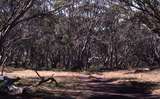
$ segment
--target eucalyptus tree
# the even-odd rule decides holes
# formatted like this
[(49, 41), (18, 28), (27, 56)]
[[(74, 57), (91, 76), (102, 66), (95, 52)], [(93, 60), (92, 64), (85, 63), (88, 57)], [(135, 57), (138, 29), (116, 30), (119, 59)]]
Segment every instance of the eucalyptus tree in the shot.
[[(15, 48), (11, 48), (11, 46), (13, 47), (15, 42), (27, 39), (26, 36), (29, 31), (29, 28), (23, 28), (27, 23), (29, 27), (29, 25), (28, 23), (31, 23), (31, 20), (39, 18), (39, 19), (44, 17), (47, 16), (52, 15), (58, 13), (55, 11), (57, 11), (62, 8), (63, 4), (58, 6), (59, 7), (55, 7), (58, 1), (54, 0), (40, 0), (42, 1), (36, 0), (1, 0), (0, 3), (0, 11), (1, 17), (0, 15), (1, 20), (0, 33), (0, 56), (1, 64), (3, 65), (9, 56), (11, 55), (11, 51), (11, 50)], [(24, 33), (21, 32), (26, 32)], [(7, 52), (8, 50), (9, 52)]]
[(149, 64), (150, 65), (160, 64), (159, 63), (160, 58), (159, 55), (159, 46), (158, 41), (159, 43), (159, 38), (160, 28), (159, 30), (160, 22), (160, 1), (158, 0), (118, 0), (124, 4), (123, 7), (128, 7), (128, 9), (134, 13), (133, 17), (130, 19), (135, 20), (137, 20), (138, 23), (142, 25), (139, 26), (144, 26), (146, 30), (148, 30), (152, 35), (150, 37), (150, 41), (147, 40), (148, 44), (152, 43), (153, 44), (144, 47), (142, 44), (141, 48), (143, 49), (147, 48), (146, 51), (141, 51), (146, 53), (142, 55), (143, 57), (142, 61), (143, 60)]

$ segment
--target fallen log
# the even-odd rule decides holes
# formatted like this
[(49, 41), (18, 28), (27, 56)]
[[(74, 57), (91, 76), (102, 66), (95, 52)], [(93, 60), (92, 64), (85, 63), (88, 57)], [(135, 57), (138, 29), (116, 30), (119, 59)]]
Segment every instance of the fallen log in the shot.
[(10, 78), (6, 76), (0, 76), (0, 92), (2, 93), (11, 94), (9, 95), (14, 95), (23, 93), (23, 88), (15, 86), (15, 84), (14, 83), (19, 81), (21, 79), (19, 77), (15, 78)]
[(151, 70), (150, 68), (139, 68), (135, 70), (134, 73), (138, 73), (147, 72)]

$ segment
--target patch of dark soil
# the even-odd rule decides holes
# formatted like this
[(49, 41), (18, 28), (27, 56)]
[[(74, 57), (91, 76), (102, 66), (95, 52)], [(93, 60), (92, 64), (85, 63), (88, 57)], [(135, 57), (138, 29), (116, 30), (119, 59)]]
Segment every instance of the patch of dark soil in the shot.
[(10, 95), (2, 93), (0, 93), (0, 99), (74, 99), (72, 97), (68, 96), (60, 96), (53, 94), (55, 93), (50, 93), (43, 91), (37, 91), (37, 92), (29, 94), (14, 95)]
[[(149, 97), (153, 96), (151, 94), (151, 90), (156, 87), (158, 86), (158, 84), (149, 82), (145, 82), (131, 81), (126, 81), (116, 84), (109, 83), (107, 82), (114, 81), (116, 80), (116, 79), (110, 79), (107, 81), (108, 80), (104, 81), (104, 79), (101, 83), (101, 81), (97, 82), (99, 81), (89, 81), (88, 84), (89, 89), (93, 91), (94, 92), (105, 93), (101, 95), (97, 94), (90, 96), (89, 99), (153, 99)], [(152, 98), (155, 99), (157, 99), (156, 98)], [(157, 98), (158, 99), (160, 99), (160, 98)], [(118, 78), (117, 81), (118, 80), (119, 80)]]

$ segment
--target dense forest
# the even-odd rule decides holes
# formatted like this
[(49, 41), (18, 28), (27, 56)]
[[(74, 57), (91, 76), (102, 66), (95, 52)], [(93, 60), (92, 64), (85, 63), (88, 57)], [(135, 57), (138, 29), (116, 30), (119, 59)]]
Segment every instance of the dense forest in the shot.
[(53, 69), (57, 68), (67, 70), (86, 70), (93, 69), (98, 70), (105, 69), (111, 70), (126, 69), (144, 67), (149, 67), (151, 68), (158, 67), (160, 63), (160, 16), (160, 0), (1, 0), (0, 3), (0, 64), (3, 66), (8, 66), (29, 68), (36, 69)]
[(0, 73), (1, 71), (0, 80), (0, 99), (160, 99), (160, 72), (160, 0), (0, 0)]

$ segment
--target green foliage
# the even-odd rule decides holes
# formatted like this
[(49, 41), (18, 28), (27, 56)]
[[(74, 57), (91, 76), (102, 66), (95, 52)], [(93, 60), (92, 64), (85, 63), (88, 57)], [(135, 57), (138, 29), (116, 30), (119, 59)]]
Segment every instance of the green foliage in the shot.
[(67, 0), (54, 0), (54, 8), (57, 8), (64, 5), (66, 1)]

